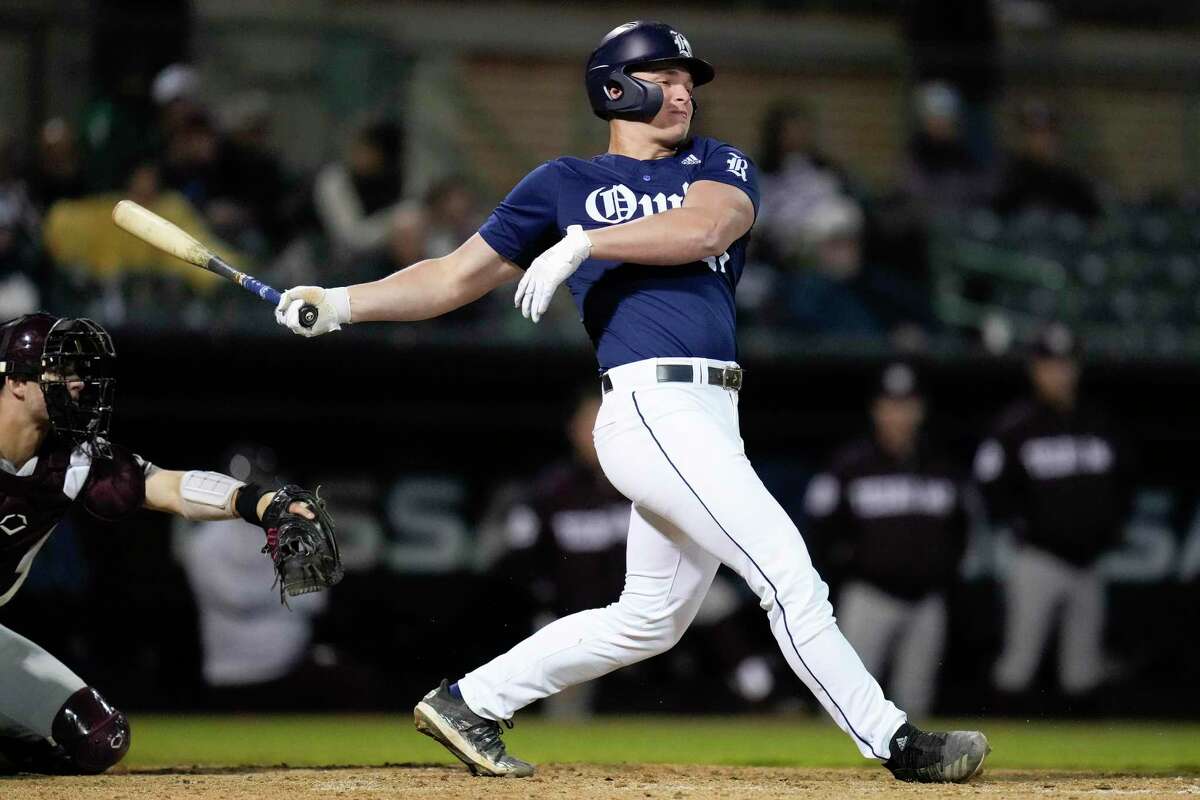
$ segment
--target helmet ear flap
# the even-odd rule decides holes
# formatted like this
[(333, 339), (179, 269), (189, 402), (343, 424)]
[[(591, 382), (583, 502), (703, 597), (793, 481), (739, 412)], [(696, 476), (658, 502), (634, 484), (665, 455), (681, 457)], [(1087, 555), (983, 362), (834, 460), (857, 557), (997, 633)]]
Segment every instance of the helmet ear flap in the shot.
[[(654, 118), (662, 107), (663, 95), (661, 87), (655, 83), (630, 76), (621, 68), (612, 71), (605, 85), (607, 119), (615, 118), (639, 121), (647, 121)], [(608, 91), (610, 87), (621, 88), (619, 98), (613, 99)]]

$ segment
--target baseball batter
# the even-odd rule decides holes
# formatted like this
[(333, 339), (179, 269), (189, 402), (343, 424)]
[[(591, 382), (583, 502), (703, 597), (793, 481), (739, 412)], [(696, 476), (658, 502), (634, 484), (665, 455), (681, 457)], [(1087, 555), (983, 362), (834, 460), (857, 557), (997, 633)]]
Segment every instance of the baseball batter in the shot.
[[(560, 284), (567, 283), (598, 354), (603, 401), (593, 434), (601, 464), (611, 483), (632, 502), (625, 587), (617, 603), (564, 617), (454, 683), (444, 682), (414, 709), (418, 729), (441, 742), (476, 774), (522, 776), (533, 774), (533, 766), (507, 753), (499, 729), (520, 709), (555, 692), (665, 651), (677, 642), (692, 620), (721, 562), (733, 568), (756, 592), (787, 662), (865, 757), (879, 759), (901, 780), (965, 781), (978, 771), (989, 748), (980, 732), (929, 733), (916, 729), (886, 697), (835, 625), (827, 595), (794, 524), (764, 487), (746, 457), (739, 434), (738, 397), (743, 377), (737, 358), (734, 298), (759, 200), (755, 167), (739, 149), (689, 132), (696, 109), (693, 89), (714, 79), (714, 67), (695, 57), (685, 35), (660, 22), (630, 22), (607, 34), (587, 62), (585, 82), (593, 110), (610, 125), (609, 151), (590, 160), (565, 157), (541, 165), (519, 183), (474, 236), (447, 257), (422, 261), (374, 283), (331, 289), (299, 286), (283, 294), (276, 319), (300, 335), (321, 335), (349, 322), (421, 320), (451, 311), (519, 278), (515, 301), (523, 314), (537, 323)], [(310, 330), (298, 324), (303, 303), (318, 306), (318, 320)]]
[[(0, 607), (18, 592), (37, 554), (74, 503), (100, 519), (121, 520), (143, 507), (172, 513), (194, 520), (244, 519), (267, 529), (267, 543), (284, 586), (293, 580), (290, 568), (306, 566), (281, 553), (279, 543), (289, 544), (295, 527), (322, 525), (329, 519), (312, 494), (291, 486), (275, 492), (215, 472), (162, 470), (107, 439), (114, 384), (111, 374), (115, 353), (108, 333), (88, 319), (61, 319), (45, 314), (31, 314), (0, 325)], [(0, 774), (19, 772), (51, 774), (95, 774), (121, 761), (130, 746), (130, 727), (124, 714), (47, 651), (0, 625)], [(329, 573), (306, 590), (324, 587), (340, 578), (340, 561), (335, 574)], [(317, 571), (330, 565), (321, 560), (304, 559)]]

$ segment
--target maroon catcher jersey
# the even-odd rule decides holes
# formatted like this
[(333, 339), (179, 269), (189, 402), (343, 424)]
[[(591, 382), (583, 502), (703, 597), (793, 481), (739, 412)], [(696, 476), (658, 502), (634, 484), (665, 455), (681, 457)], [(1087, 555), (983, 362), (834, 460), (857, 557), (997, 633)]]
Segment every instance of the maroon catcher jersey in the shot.
[(93, 459), (88, 445), (74, 447), (51, 435), (44, 443), (36, 456), (14, 473), (0, 466), (0, 607), (8, 602), (20, 588), (37, 553), (74, 502), (80, 502), (88, 512), (101, 519), (113, 521), (126, 517), (141, 507), (145, 496), (145, 478), (153, 468), (149, 463), (119, 446), (111, 445), (112, 458)]

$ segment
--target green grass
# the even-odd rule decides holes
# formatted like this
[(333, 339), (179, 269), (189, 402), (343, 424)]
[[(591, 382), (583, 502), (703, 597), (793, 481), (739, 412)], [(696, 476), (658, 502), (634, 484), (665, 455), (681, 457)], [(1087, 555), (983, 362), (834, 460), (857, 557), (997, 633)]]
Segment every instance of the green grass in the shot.
[[(514, 752), (535, 762), (654, 763), (829, 767), (867, 766), (845, 736), (828, 721), (808, 718), (610, 717), (583, 723), (550, 722), (528, 717), (505, 737)], [(169, 716), (133, 715), (133, 747), (126, 763), (135, 769), (182, 765), (228, 766), (289, 764), (293, 766), (378, 765), (386, 763), (457, 763), (430, 739), (416, 733), (407, 716)], [(1055, 769), (1142, 772), (1200, 772), (1200, 723), (1152, 722), (1025, 722), (1017, 720), (988, 720), (978, 723), (989, 736), (994, 750), (988, 766), (997, 769)]]

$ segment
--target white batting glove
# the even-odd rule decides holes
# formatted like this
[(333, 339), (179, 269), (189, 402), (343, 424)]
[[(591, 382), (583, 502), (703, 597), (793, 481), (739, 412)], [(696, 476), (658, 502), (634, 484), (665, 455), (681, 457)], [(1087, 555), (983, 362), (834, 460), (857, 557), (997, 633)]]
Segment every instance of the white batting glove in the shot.
[(548, 307), (555, 291), (590, 255), (592, 243), (580, 225), (568, 226), (565, 237), (540, 255), (525, 272), (518, 285), (514, 299), (514, 305), (520, 308), (523, 316), (537, 323)]
[[(349, 324), (351, 320), (348, 290), (343, 287), (327, 289), (313, 286), (298, 286), (283, 293), (275, 310), (275, 316), (277, 323), (302, 336), (311, 337), (334, 331), (340, 330), (341, 324)], [(301, 310), (304, 305), (313, 305), (318, 311), (317, 319), (311, 328), (302, 327), (299, 318)]]

